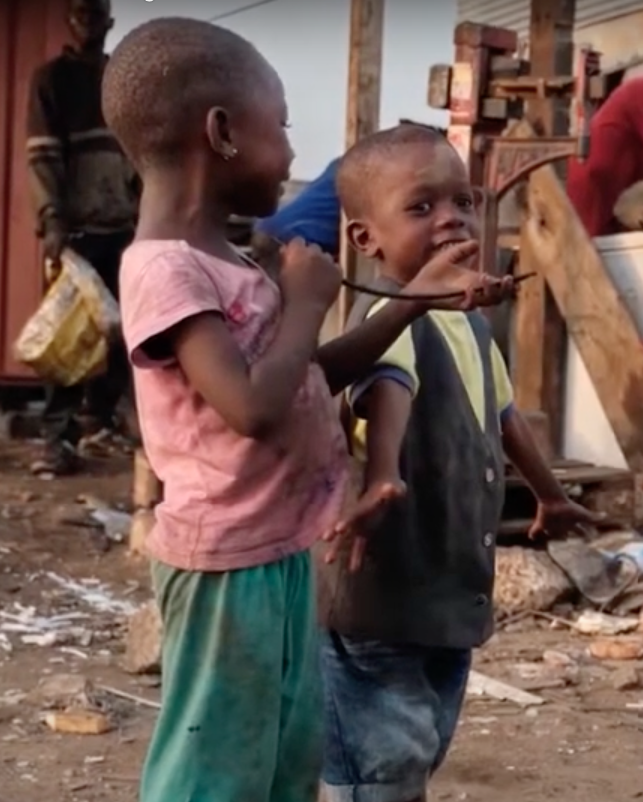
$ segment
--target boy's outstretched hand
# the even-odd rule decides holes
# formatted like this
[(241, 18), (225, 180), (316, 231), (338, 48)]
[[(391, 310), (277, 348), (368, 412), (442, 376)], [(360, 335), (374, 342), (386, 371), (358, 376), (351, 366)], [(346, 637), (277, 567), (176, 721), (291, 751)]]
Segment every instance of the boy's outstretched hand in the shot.
[(566, 535), (573, 530), (580, 534), (585, 534), (585, 528), (594, 526), (605, 520), (605, 515), (601, 513), (595, 513), (567, 498), (563, 498), (556, 500), (539, 502), (536, 516), (528, 533), (531, 540), (543, 535), (554, 537)]
[(435, 301), (430, 307), (452, 310), (469, 310), (479, 306), (489, 306), (496, 305), (515, 296), (516, 288), (512, 277), (497, 278), (475, 269), (473, 265), (479, 253), (479, 243), (474, 240), (467, 240), (440, 251), (424, 266), (418, 274), (405, 288), (405, 293), (424, 295), (440, 295), (450, 293), (462, 293), (462, 297)]
[(371, 484), (347, 515), (322, 537), (323, 541), (330, 544), (325, 560), (327, 564), (334, 563), (347, 540), (351, 545), (348, 567), (350, 573), (358, 572), (362, 566), (369, 528), (372, 527), (386, 507), (394, 501), (403, 497), (406, 493), (406, 485), (399, 479)]

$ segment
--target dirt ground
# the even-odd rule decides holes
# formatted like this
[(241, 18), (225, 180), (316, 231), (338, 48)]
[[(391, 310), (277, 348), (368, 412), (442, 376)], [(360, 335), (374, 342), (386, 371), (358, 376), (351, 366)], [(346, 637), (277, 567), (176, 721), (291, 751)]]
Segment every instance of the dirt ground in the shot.
[[(114, 506), (127, 506), (130, 493), (130, 460), (126, 455), (94, 460), (85, 476), (52, 483), (28, 477), (29, 446), (0, 444), (0, 783), (2, 800), (21, 802), (136, 802), (137, 778), (156, 711), (100, 690), (107, 687), (153, 701), (158, 700), (158, 683), (149, 678), (130, 677), (121, 667), (124, 627), (128, 612), (149, 597), (145, 565), (131, 561), (123, 544), (113, 543), (92, 529), (73, 522), (78, 516), (77, 498), (88, 493)], [(476, 669), (489, 676), (525, 686), (525, 675), (538, 670), (545, 652), (556, 652), (553, 658), (570, 664), (540, 683), (538, 692), (547, 704), (529, 709), (481, 697), (470, 699), (448, 762), (431, 787), (431, 799), (479, 802), (542, 802), (561, 799), (570, 802), (622, 802), (643, 797), (643, 690), (617, 691), (613, 686), (624, 665), (599, 663), (586, 657), (587, 641), (564, 630), (529, 623), (499, 634), (478, 656)], [(101, 692), (100, 701), (115, 723), (115, 730), (105, 735), (62, 735), (51, 731), (43, 721), (44, 705), (36, 689), (46, 677), (73, 673), (89, 679)]]

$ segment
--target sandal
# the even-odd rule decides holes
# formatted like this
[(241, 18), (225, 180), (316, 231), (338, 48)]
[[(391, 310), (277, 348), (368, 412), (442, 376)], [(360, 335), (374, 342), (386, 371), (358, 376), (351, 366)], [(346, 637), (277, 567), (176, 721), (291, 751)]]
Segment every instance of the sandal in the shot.
[(80, 465), (80, 461), (76, 450), (72, 444), (66, 441), (47, 448), (43, 459), (35, 461), (31, 466), (31, 473), (35, 476), (42, 478), (49, 477), (57, 477), (73, 475), (78, 471)]

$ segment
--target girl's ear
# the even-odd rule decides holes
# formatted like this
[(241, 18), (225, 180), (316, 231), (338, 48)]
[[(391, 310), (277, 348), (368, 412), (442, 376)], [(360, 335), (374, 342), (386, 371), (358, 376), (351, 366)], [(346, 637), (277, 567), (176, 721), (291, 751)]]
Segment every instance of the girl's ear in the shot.
[(378, 255), (378, 249), (376, 244), (367, 225), (361, 221), (357, 220), (349, 220), (346, 227), (346, 231), (349, 242), (353, 249), (369, 258), (376, 258)]
[(225, 108), (216, 107), (209, 110), (206, 120), (206, 135), (213, 151), (227, 161), (237, 155), (237, 151), (232, 142), (230, 130), (229, 115)]

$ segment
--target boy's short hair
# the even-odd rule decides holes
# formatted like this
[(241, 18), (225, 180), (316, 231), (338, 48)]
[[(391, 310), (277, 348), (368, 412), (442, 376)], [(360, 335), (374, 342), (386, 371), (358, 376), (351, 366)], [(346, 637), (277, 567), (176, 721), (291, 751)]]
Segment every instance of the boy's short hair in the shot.
[(358, 141), (353, 147), (348, 150), (341, 160), (337, 172), (336, 185), (342, 208), (349, 217), (359, 217), (368, 207), (370, 200), (373, 195), (378, 172), (383, 160), (389, 160), (396, 147), (403, 145), (428, 142), (432, 144), (448, 141), (441, 130), (427, 125), (406, 121), (395, 127), (379, 131)]
[(158, 18), (133, 29), (116, 47), (106, 67), (102, 90), (102, 101), (105, 120), (127, 154), (138, 168), (175, 162), (205, 123), (205, 116), (210, 108), (217, 106), (234, 108), (250, 103), (275, 73), (253, 45), (234, 32), (207, 22), (186, 18)]

